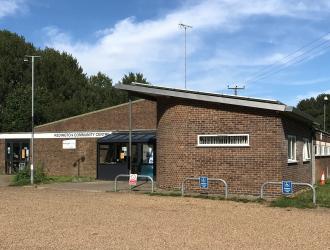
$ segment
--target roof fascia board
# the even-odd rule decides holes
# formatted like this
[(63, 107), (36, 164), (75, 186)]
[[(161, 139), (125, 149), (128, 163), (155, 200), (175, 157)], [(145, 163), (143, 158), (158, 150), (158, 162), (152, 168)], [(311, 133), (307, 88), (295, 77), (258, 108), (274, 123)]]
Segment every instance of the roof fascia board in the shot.
[(116, 84), (115, 88), (132, 92), (138, 93), (142, 93), (154, 96), (166, 96), (185, 99), (189, 99), (217, 103), (228, 104), (232, 105), (249, 107), (256, 108), (271, 110), (280, 111), (284, 111), (287, 105), (282, 104), (278, 104), (259, 101), (246, 100), (217, 96), (206, 95), (200, 94), (183, 92), (171, 90), (163, 89), (148, 87), (133, 85)]

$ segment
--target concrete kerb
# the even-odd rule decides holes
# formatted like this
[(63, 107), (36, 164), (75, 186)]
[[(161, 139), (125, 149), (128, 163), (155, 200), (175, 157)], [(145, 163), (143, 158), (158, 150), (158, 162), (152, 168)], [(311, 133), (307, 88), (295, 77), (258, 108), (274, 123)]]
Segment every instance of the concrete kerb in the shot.
[[(218, 178), (208, 178), (209, 181), (218, 181), (223, 183), (225, 188), (225, 199), (229, 198), (228, 197), (228, 185), (226, 181), (222, 179)], [(194, 177), (189, 177), (184, 179), (181, 185), (181, 196), (184, 196), (185, 187), (184, 185), (186, 181), (191, 180), (199, 180), (199, 178), (198, 177), (192, 178)]]
[[(47, 189), (61, 191), (75, 191), (80, 192), (101, 193), (114, 192), (114, 181), (105, 181), (97, 180), (99, 181), (87, 182), (69, 182), (57, 183), (22, 186), (21, 188), (26, 188)], [(150, 181), (146, 183), (142, 181), (138, 181), (138, 187), (134, 190), (129, 189), (128, 181), (127, 180), (123, 181), (118, 181), (117, 188), (121, 190), (116, 192), (118, 193), (125, 194), (129, 193), (138, 195), (139, 194), (161, 196), (170, 196), (181, 197), (181, 186), (173, 189), (162, 189), (157, 187), (157, 182), (154, 183), (155, 187), (153, 193), (151, 193), (151, 183)], [(193, 193), (185, 193), (184, 197), (193, 198), (201, 198), (215, 200), (221, 200), (225, 199), (225, 196), (220, 194), (221, 193), (202, 195), (204, 194)], [(253, 202), (258, 201), (259, 197), (258, 199), (255, 195), (228, 195), (226, 199), (234, 201)]]
[[(43, 184), (37, 185), (37, 188), (42, 189), (48, 189), (72, 191), (76, 191), (97, 192), (114, 192), (114, 181), (95, 181), (93, 182), (69, 182), (59, 183)], [(142, 192), (146, 192), (150, 190), (150, 183), (139, 183), (139, 188), (133, 191)], [(119, 181), (118, 183), (118, 187), (123, 191), (127, 191), (128, 181)], [(26, 186), (29, 187), (31, 186)]]

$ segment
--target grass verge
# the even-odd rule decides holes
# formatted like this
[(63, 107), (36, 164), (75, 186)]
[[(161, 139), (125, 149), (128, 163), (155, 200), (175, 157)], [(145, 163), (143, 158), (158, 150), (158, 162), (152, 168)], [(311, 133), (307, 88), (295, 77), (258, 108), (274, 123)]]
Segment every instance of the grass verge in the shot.
[(282, 197), (275, 200), (270, 203), (270, 206), (277, 207), (286, 207), (307, 208), (313, 208), (317, 207), (318, 206), (330, 208), (330, 181), (328, 180), (325, 185), (316, 187), (316, 200), (317, 206), (314, 205), (312, 202), (312, 191), (310, 190), (301, 193), (295, 196), (291, 197)]
[[(47, 176), (43, 170), (43, 168), (40, 168), (38, 166), (34, 173), (34, 183), (37, 184), (47, 184), (54, 183), (75, 182), (88, 182), (93, 181), (96, 179), (94, 178), (90, 177), (86, 177), (64, 176)], [(13, 176), (12, 181), (10, 185), (13, 186), (19, 186), (30, 185), (30, 169), (26, 168), (17, 173), (17, 174)]]

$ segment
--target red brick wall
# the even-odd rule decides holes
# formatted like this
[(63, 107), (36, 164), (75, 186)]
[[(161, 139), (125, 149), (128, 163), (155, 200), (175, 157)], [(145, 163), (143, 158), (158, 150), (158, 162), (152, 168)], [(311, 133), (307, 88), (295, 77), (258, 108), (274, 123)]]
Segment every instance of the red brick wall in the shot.
[(59, 175), (77, 176), (78, 172), (78, 164), (80, 164), (80, 176), (89, 176), (96, 177), (96, 159), (97, 155), (96, 148), (96, 138), (92, 138), (88, 139), (76, 139), (76, 149), (62, 149), (62, 141), (66, 139), (42, 139), (36, 140), (35, 147), (35, 164), (44, 167), (46, 171), (49, 175)]
[[(101, 130), (128, 130), (128, 103), (109, 108), (86, 114), (39, 126), (36, 129), (36, 131), (43, 132), (55, 131), (58, 132), (64, 131), (68, 131)], [(156, 129), (156, 103), (151, 101), (143, 100), (139, 100), (132, 103), (132, 128), (137, 129)]]
[[(317, 141), (327, 142), (330, 143), (330, 134), (319, 131), (316, 131), (316, 135), (315, 136)], [(321, 137), (321, 133), (322, 135), (322, 140)]]
[(282, 137), (285, 138), (285, 142), (282, 148), (284, 152), (283, 153), (287, 156), (288, 147), (287, 138), (288, 135), (296, 136), (296, 155), (297, 163), (287, 163), (287, 157), (286, 162), (283, 166), (284, 167), (283, 172), (283, 180), (291, 180), (295, 182), (299, 182), (312, 183), (312, 170), (311, 161), (303, 161), (303, 152), (304, 138), (309, 139), (310, 143), (312, 142), (312, 131), (310, 127), (301, 122), (286, 118), (283, 118), (282, 122), (283, 126), (283, 133)]
[[(158, 111), (157, 148), (157, 180), (160, 187), (167, 188), (179, 187), (184, 178), (205, 175), (211, 178), (221, 178), (227, 181), (229, 188), (229, 193), (259, 195), (261, 185), (266, 181), (277, 181), (282, 179), (283, 165), (287, 164), (287, 155), (286, 150), (281, 150), (284, 145), (282, 121), (278, 113), (264, 110), (201, 102), (187, 101), (176, 99), (160, 99), (157, 105)], [(197, 134), (220, 134), (227, 134), (246, 133), (250, 135), (250, 147), (226, 147), (197, 147)]]
[[(49, 175), (77, 175), (77, 165), (75, 168), (73, 163), (78, 163), (79, 159), (85, 158), (85, 161), (80, 160), (80, 170), (81, 176), (89, 176), (96, 177), (97, 153), (97, 138), (76, 139), (76, 149), (72, 150), (62, 149), (62, 141), (66, 139), (35, 139), (35, 162), (44, 166)], [(128, 130), (128, 104), (124, 104), (118, 106), (56, 122), (37, 127), (35, 131), (42, 132), (80, 131), (88, 130), (97, 131)], [(156, 103), (144, 100), (139, 100), (132, 103), (132, 129), (156, 129)]]

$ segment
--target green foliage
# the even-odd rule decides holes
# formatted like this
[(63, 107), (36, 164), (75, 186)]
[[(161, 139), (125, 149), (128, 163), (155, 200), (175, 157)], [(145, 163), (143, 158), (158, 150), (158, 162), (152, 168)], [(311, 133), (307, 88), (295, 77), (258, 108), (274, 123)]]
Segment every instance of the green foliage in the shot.
[(134, 82), (139, 83), (146, 84), (150, 84), (144, 77), (142, 73), (137, 73), (135, 74), (131, 72), (127, 75), (124, 75), (124, 76), (121, 81), (122, 84), (130, 84)]
[[(69, 176), (47, 176), (44, 171), (44, 167), (37, 166), (37, 167), (34, 172), (34, 183), (37, 184), (61, 183), (68, 182), (88, 182), (93, 181), (96, 179), (94, 178), (81, 176), (83, 177)], [(22, 170), (21, 170), (13, 177), (11, 186), (18, 186), (29, 185), (30, 183), (30, 169), (31, 168), (27, 167)]]
[[(312, 192), (313, 191), (310, 190), (303, 192), (293, 197), (282, 197), (275, 200), (271, 202), (271, 206), (280, 207), (286, 207), (307, 208), (313, 208), (317, 207), (312, 203)], [(316, 202), (318, 206), (330, 208), (330, 182), (328, 181), (325, 185), (316, 187)]]
[(125, 92), (117, 90), (112, 86), (112, 79), (100, 72), (97, 73), (99, 74), (89, 77), (88, 82), (88, 89), (91, 89), (87, 93), (89, 96), (87, 100), (89, 107), (93, 107), (93, 109), (99, 109), (116, 105), (122, 103), (127, 102), (127, 96)]
[[(30, 167), (25, 167), (24, 169), (19, 171), (14, 177), (12, 183), (12, 185), (17, 186), (25, 185), (29, 185), (30, 183), (31, 172), (29, 168)], [(49, 179), (46, 175), (44, 171), (43, 167), (37, 166), (37, 167), (34, 171), (34, 183), (37, 184), (44, 183), (48, 181), (49, 181)]]
[(299, 196), (294, 198), (288, 197), (282, 197), (275, 200), (271, 202), (270, 206), (275, 207), (288, 208), (286, 207), (304, 208), (315, 208), (315, 205), (312, 203), (311, 198), (310, 196), (308, 201), (307, 199), (300, 197), (302, 196)]
[[(323, 129), (324, 111), (324, 98), (327, 94), (320, 94), (315, 98), (313, 97), (308, 99), (304, 99), (299, 102), (297, 106), (299, 109), (313, 116), (320, 125), (320, 127), (318, 127)], [(330, 105), (329, 107), (330, 100), (330, 96), (328, 95), (329, 100), (326, 104), (326, 131), (330, 131)]]
[[(66, 53), (62, 53), (50, 48), (42, 49), (44, 50), (37, 49), (31, 44), (26, 42), (24, 38), (8, 31), (4, 30), (0, 30), (0, 132), (16, 132), (31, 131), (31, 62), (24, 62), (25, 55), (40, 55), (41, 58), (35, 58), (35, 97), (34, 124), (38, 125), (107, 107), (120, 104), (128, 101), (127, 93), (113, 88), (111, 79), (100, 71), (97, 75), (87, 76), (83, 71), (76, 59)], [(141, 73), (130, 73), (122, 78), (121, 83), (128, 84), (134, 81), (149, 84)]]
[[(150, 84), (144, 77), (142, 73), (138, 73), (134, 74), (135, 73), (130, 72), (127, 76), (126, 73), (119, 83), (124, 84), (131, 84), (135, 82), (135, 83)], [(128, 101), (128, 94), (125, 92), (118, 90), (116, 90), (116, 94), (118, 97), (116, 98), (122, 99)], [(135, 97), (131, 97), (131, 100), (136, 100), (139, 98)]]

